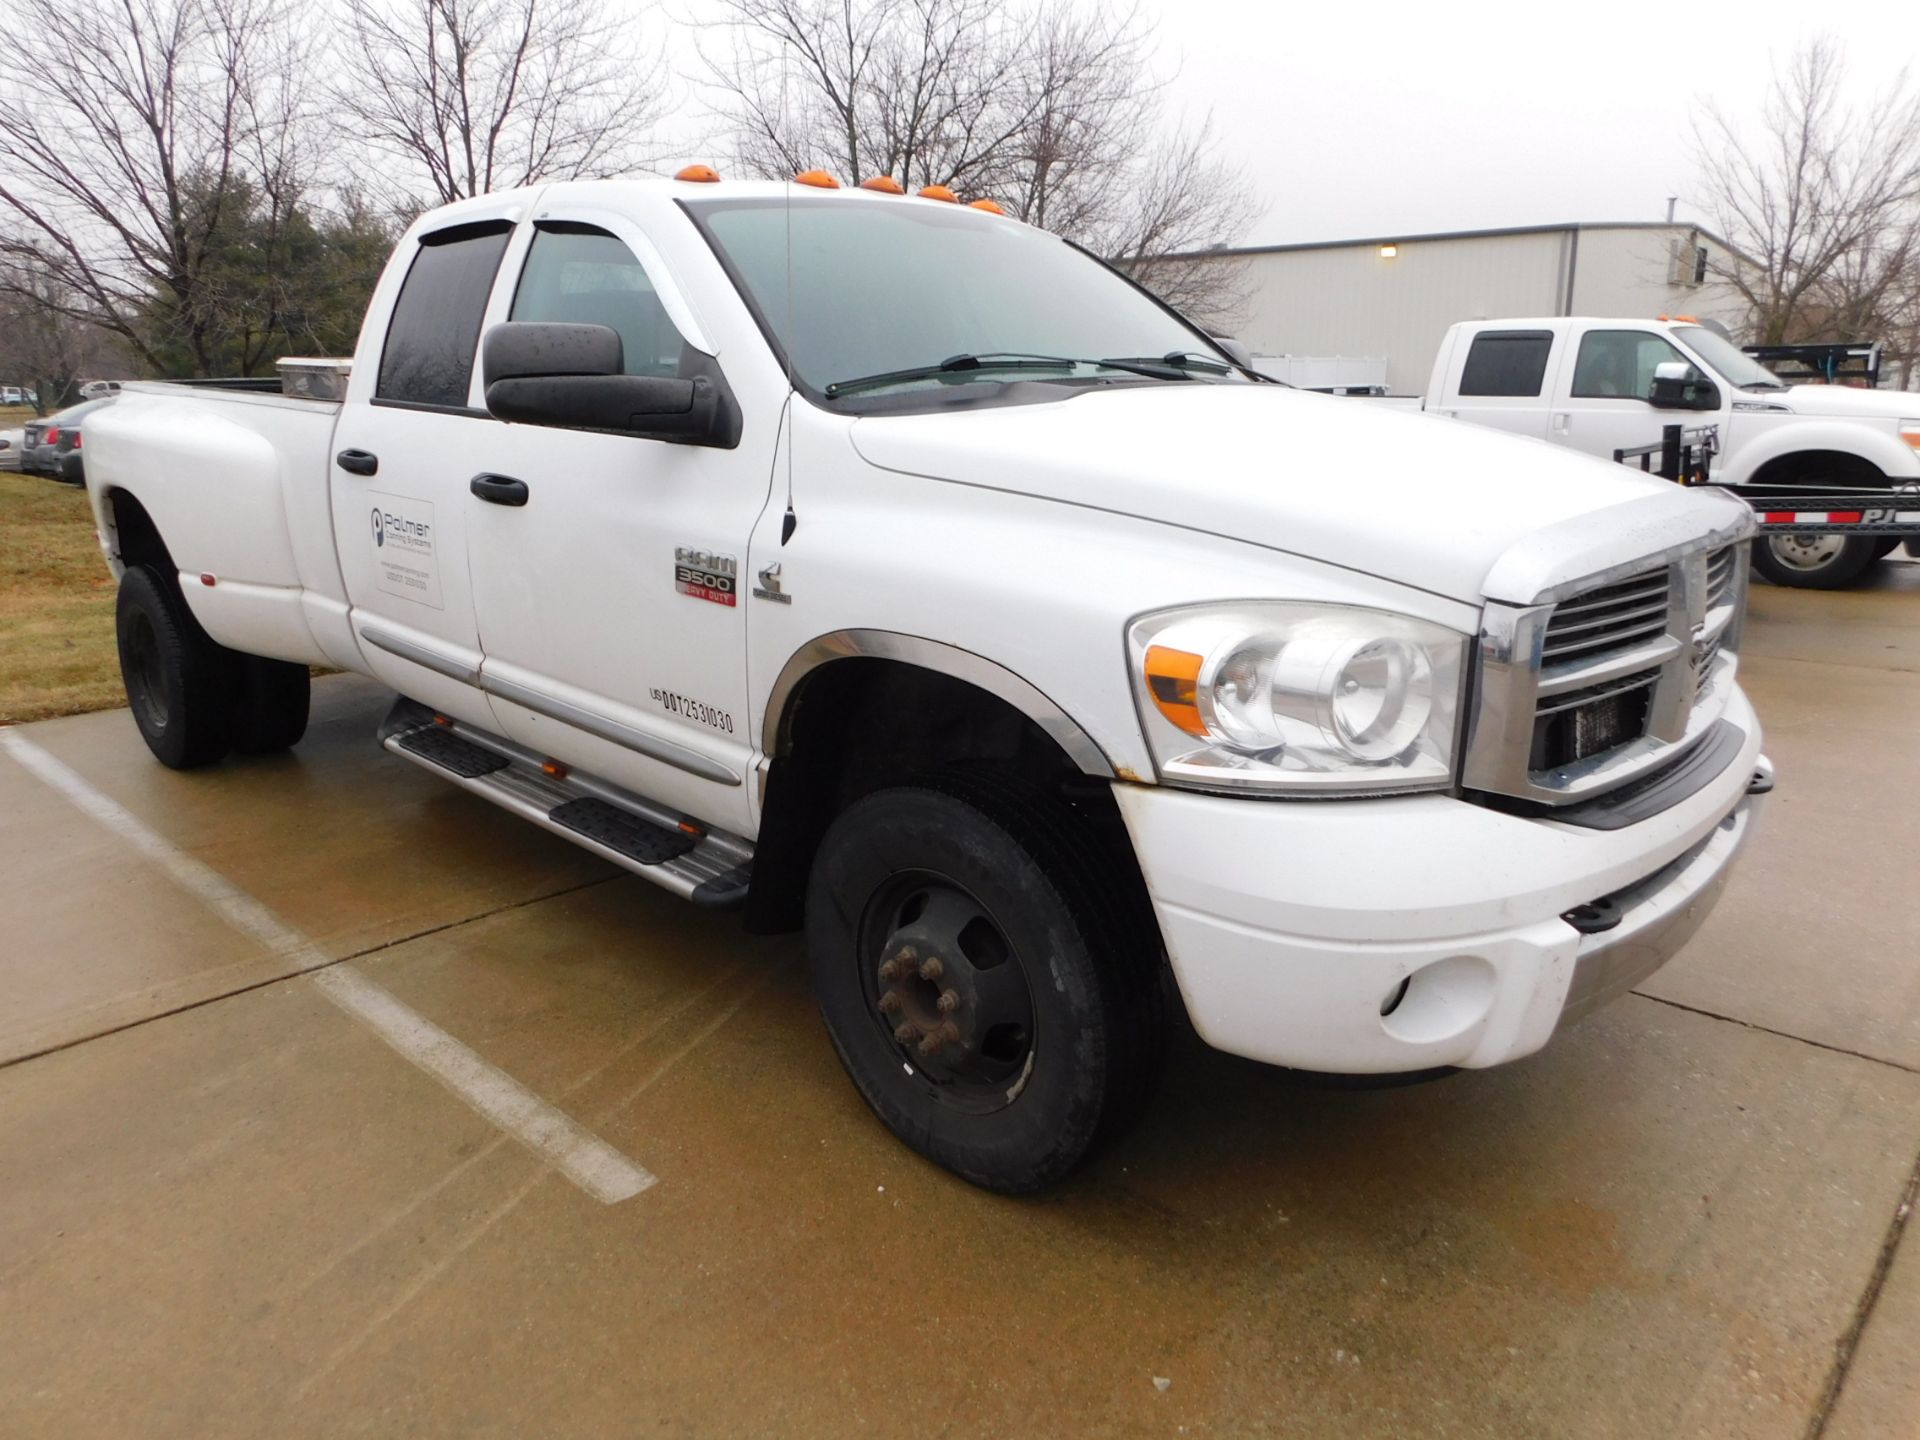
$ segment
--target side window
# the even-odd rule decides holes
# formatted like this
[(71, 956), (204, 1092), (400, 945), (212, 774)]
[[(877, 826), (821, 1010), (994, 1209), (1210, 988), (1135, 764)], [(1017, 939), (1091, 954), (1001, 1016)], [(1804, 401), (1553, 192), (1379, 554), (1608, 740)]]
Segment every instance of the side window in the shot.
[(1650, 394), (1656, 365), (1676, 361), (1688, 364), (1688, 381), (1705, 379), (1684, 355), (1662, 337), (1651, 332), (1632, 330), (1593, 330), (1581, 339), (1570, 392), (1573, 398), (1647, 398)]
[(1552, 333), (1547, 331), (1483, 332), (1475, 337), (1464, 364), (1459, 385), (1460, 396), (1501, 397), (1534, 397), (1540, 395), (1552, 342)]
[(661, 303), (646, 272), (628, 247), (608, 232), (584, 225), (547, 223), (538, 226), (515, 296), (509, 320), (600, 324), (613, 328), (621, 337), (625, 374), (672, 377), (680, 373), (684, 343)]
[(389, 325), (376, 384), (376, 399), (455, 408), (467, 405), (470, 378), (486, 303), (512, 227), (507, 221), (453, 227), (424, 237), (406, 276)]

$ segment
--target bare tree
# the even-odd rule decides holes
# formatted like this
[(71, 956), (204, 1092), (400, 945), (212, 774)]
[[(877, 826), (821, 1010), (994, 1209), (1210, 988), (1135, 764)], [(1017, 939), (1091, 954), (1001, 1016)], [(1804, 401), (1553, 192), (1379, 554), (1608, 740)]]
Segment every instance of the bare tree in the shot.
[[(64, 0), (15, 0), (8, 45), (0, 51), (0, 256), (12, 262), (0, 272), (0, 292), (111, 331), (155, 369), (164, 344), (177, 342), (197, 373), (206, 373), (216, 346), (207, 283), (219, 234), (242, 204), (264, 195), (277, 205), (296, 191), (298, 40), (281, 0), (122, 0), (79, 6)], [(156, 335), (156, 316), (176, 333)]]
[(1822, 37), (1801, 48), (1774, 78), (1755, 135), (1712, 104), (1695, 116), (1696, 151), (1708, 210), (1740, 255), (1715, 265), (1715, 273), (1748, 303), (1754, 338), (1769, 344), (1810, 338), (1832, 319), (1838, 295), (1848, 294), (1847, 307), (1872, 306), (1898, 276), (1912, 273), (1912, 258), (1920, 232), (1920, 97), (1903, 74), (1885, 91), (1855, 104), (1847, 95), (1845, 59), (1835, 41)]
[(400, 201), (442, 203), (536, 181), (605, 177), (632, 168), (640, 161), (642, 141), (662, 114), (663, 69), (642, 59), (632, 25), (600, 0), (346, 0), (336, 99), (359, 138), (403, 161), (412, 173), (391, 187)]
[(43, 415), (77, 399), (77, 383), (84, 378), (110, 378), (128, 373), (122, 348), (101, 328), (71, 313), (81, 307), (78, 298), (63, 292), (59, 282), (23, 260), (0, 260), (0, 375), (35, 392), (35, 411)]
[(1214, 157), (1209, 126), (1185, 129), (1166, 116), (1162, 81), (1152, 73), (1153, 35), (1136, 12), (1079, 8), (1069, 0), (1010, 6), (993, 0), (719, 0), (723, 18), (707, 25), (702, 49), (739, 165), (753, 173), (777, 177), (823, 164), (854, 180), (886, 174), (910, 189), (932, 184), (998, 200), (1023, 219), (1064, 235), (1125, 266), (1176, 305), (1216, 322), (1239, 304), (1238, 267), (1226, 260), (1162, 263), (1172, 252), (1201, 250), (1235, 236), (1260, 210), (1243, 176)]

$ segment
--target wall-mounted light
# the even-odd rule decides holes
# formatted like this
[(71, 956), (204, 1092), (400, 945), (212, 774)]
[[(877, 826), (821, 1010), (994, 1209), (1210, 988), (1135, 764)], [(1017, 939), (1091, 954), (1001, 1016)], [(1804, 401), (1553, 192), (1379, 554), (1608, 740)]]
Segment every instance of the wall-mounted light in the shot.
[(1398, 255), (1398, 248), (1396, 244), (1383, 244), (1378, 247), (1379, 258), (1392, 259)]

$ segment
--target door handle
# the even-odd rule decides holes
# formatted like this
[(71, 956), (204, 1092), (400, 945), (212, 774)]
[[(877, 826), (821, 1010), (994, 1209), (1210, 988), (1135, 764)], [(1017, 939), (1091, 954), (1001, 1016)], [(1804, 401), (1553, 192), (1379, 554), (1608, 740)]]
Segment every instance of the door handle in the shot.
[(336, 463), (342, 469), (353, 474), (370, 477), (376, 475), (378, 468), (377, 456), (364, 450), (350, 448), (341, 450), (336, 456)]
[(530, 492), (525, 482), (508, 477), (491, 474), (479, 474), (470, 481), (470, 493), (490, 503), (517, 507), (527, 505)]

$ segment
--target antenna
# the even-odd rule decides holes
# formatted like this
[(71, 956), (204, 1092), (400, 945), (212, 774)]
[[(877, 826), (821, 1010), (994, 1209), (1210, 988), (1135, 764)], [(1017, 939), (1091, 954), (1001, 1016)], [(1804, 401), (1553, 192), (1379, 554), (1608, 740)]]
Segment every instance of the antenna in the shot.
[[(790, 176), (784, 183), (787, 330), (785, 352), (788, 392), (785, 398), (787, 479), (785, 512), (782, 522), (780, 543), (784, 548), (798, 525), (793, 504), (793, 484), (796, 410), (794, 403), (794, 350), (797, 328), (794, 286), (792, 203), (795, 181)], [(783, 122), (787, 116), (789, 54), (783, 45), (781, 53), (781, 111)]]

